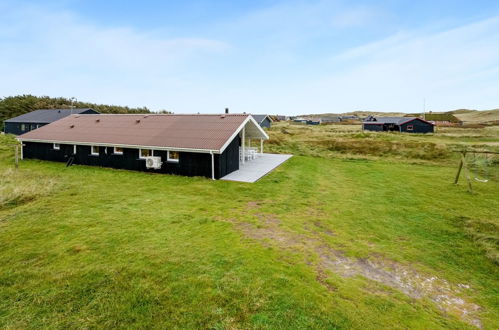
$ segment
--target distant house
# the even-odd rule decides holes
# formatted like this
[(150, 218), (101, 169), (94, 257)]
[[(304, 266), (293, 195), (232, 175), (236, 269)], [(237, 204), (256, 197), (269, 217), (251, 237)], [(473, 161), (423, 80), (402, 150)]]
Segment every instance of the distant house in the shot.
[(21, 158), (37, 159), (72, 163), (141, 171), (148, 171), (189, 176), (202, 176), (217, 179), (239, 169), (240, 164), (245, 164), (248, 155), (257, 151), (249, 145), (249, 141), (260, 141), (260, 154), (263, 148), (263, 141), (270, 138), (250, 114), (199, 115), (140, 114), (109, 114), (87, 115), (71, 115), (35, 130), (16, 137), (22, 143)]
[(99, 114), (98, 112), (90, 108), (83, 108), (79, 109), (42, 109), (33, 111), (4, 121), (4, 132), (8, 134), (20, 135), (38, 128), (73, 114)]
[(257, 115), (252, 115), (253, 117), (261, 127), (266, 128), (270, 128), (272, 123), (272, 120), (269, 115), (261, 114)]
[(461, 121), (456, 117), (452, 114), (448, 113), (434, 113), (430, 112), (425, 114), (424, 117), (425, 120), (434, 122), (437, 126), (451, 126), (462, 125), (462, 121)]
[(414, 117), (374, 117), (370, 116), (363, 122), (362, 126), (363, 130), (374, 131), (393, 131), (413, 133), (434, 133), (434, 124), (420, 118)]

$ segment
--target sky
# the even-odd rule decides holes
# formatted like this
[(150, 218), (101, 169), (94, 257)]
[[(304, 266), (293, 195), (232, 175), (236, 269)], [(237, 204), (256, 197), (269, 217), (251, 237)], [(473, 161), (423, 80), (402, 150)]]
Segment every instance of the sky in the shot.
[(58, 0), (46, 1), (0, 0), (0, 97), (23, 94), (74, 97), (81, 101), (129, 106), (145, 106), (153, 110), (168, 110), (177, 113), (220, 113), (227, 107), (234, 113), (244, 112), (293, 115), (311, 113), (339, 113), (359, 110), (407, 112), (422, 112), (426, 103), (426, 110), (443, 111), (461, 108), (490, 109), (499, 107), (499, 0), (442, 0), (286, 1), (255, 0), (251, 1), (130, 1)]

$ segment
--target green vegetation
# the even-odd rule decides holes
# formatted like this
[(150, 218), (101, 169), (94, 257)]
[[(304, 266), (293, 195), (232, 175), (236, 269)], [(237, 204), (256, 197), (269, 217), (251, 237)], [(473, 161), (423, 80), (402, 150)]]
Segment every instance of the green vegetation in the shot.
[[(479, 130), (448, 128), (433, 135), (421, 136), (384, 133), (361, 133), (358, 126), (334, 126), (309, 127), (280, 124), (271, 129), (272, 142), (267, 145), (268, 150), (297, 153), (288, 162), (255, 184), (247, 184), (79, 166), (66, 168), (64, 164), (30, 160), (22, 161), (18, 170), (13, 168), (13, 138), (0, 135), (0, 171), (1, 175), (0, 206), (0, 328), (88, 328), (95, 327), (146, 328), (386, 328), (471, 328), (475, 325), (491, 329), (499, 327), (498, 214), (498, 180), (475, 184), (475, 194), (467, 193), (465, 185), (452, 185), (457, 166), (450, 148), (474, 145), (495, 149), (498, 139), (496, 127), (489, 127)], [(419, 148), (425, 148), (431, 155), (426, 157)]]
[[(20, 95), (18, 96), (11, 96), (3, 98), (0, 98), (0, 130), (3, 130), (3, 121), (38, 109), (57, 109), (70, 108), (71, 104), (71, 100), (63, 97), (53, 98), (46, 96), (41, 97), (30, 95)], [(136, 108), (131, 108), (126, 106), (106, 105), (78, 101), (73, 104), (77, 108), (91, 108), (102, 113), (148, 113), (152, 112), (146, 107)], [(168, 113), (168, 111), (160, 111), (160, 113)]]

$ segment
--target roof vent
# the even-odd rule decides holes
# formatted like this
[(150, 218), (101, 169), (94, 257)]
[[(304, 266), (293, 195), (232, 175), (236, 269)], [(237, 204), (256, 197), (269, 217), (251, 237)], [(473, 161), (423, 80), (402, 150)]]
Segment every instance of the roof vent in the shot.
[(79, 115), (75, 115), (75, 118), (79, 118), (80, 116)]
[(149, 115), (144, 115), (143, 118), (147, 118), (148, 116)]
[(100, 119), (96, 119), (97, 124), (99, 121), (100, 123)]
[(76, 126), (73, 124), (69, 126), (71, 127), (69, 128), (74, 128)]
[(137, 119), (136, 122), (137, 124), (140, 123), (140, 119)]
[(226, 117), (225, 113), (224, 115), (223, 113), (220, 117), (221, 119), (222, 117), (222, 119)]
[(60, 109), (59, 111), (58, 109), (58, 113), (61, 113)]

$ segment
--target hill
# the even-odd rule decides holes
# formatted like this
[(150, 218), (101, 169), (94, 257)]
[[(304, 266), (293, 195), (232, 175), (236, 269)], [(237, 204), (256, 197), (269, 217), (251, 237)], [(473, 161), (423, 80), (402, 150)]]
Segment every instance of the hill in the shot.
[[(19, 95), (17, 96), (11, 96), (3, 98), (0, 98), (0, 128), (3, 129), (3, 121), (7, 119), (12, 118), (37, 109), (56, 109), (71, 108), (71, 100), (67, 98), (61, 97), (54, 98), (46, 96)], [(150, 113), (151, 111), (146, 107), (132, 108), (134, 107), (112, 105), (98, 104), (87, 102), (78, 101), (73, 104), (75, 108), (92, 108), (102, 113), (114, 113), (118, 114), (123, 113)], [(169, 112), (164, 110), (159, 113), (167, 113)]]
[(493, 110), (486, 110), (482, 111), (474, 110), (462, 112), (454, 113), (454, 115), (462, 121), (466, 123), (495, 123), (493, 122), (499, 123), (499, 109), (495, 109)]
[[(436, 118), (452, 118), (451, 116), (457, 117), (461, 122), (474, 124), (481, 123), (485, 124), (490, 123), (499, 123), (499, 109), (487, 110), (479, 110), (459, 109), (445, 112), (432, 111), (432, 115)], [(300, 116), (317, 118), (321, 117), (336, 116), (355, 115), (361, 118), (371, 116), (420, 116), (421, 113), (386, 112), (377, 111), (352, 111), (354, 112), (336, 113), (308, 114)], [(445, 120), (443, 119), (432, 119), (435, 120)]]

